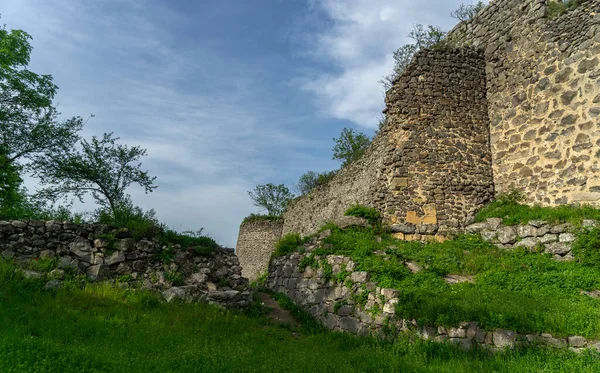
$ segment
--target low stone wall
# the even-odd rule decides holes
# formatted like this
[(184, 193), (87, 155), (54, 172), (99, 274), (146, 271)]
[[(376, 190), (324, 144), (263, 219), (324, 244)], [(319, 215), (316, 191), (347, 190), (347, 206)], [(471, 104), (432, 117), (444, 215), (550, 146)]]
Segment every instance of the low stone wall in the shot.
[(283, 226), (283, 220), (272, 221), (260, 220), (242, 223), (241, 225), (236, 246), (236, 253), (240, 261), (242, 268), (242, 275), (252, 281), (256, 280), (259, 276), (268, 271), (268, 262), (278, 240), (281, 238)]
[(520, 334), (514, 331), (501, 329), (487, 331), (480, 328), (476, 322), (465, 322), (453, 327), (436, 327), (419, 325), (414, 321), (398, 318), (395, 314), (395, 310), (401, 290), (380, 287), (377, 283), (370, 281), (369, 273), (356, 270), (356, 263), (348, 257), (334, 255), (324, 256), (315, 256), (310, 262), (319, 264), (318, 268), (301, 265), (309, 262), (306, 258), (312, 254), (293, 253), (286, 256), (275, 258), (271, 261), (267, 283), (267, 287), (274, 291), (283, 293), (321, 322), (328, 329), (342, 331), (364, 336), (373, 335), (383, 338), (394, 338), (400, 333), (413, 333), (423, 339), (456, 344), (467, 350), (475, 345), (498, 349), (530, 344), (544, 344), (555, 347), (569, 347), (573, 349), (592, 348), (600, 351), (600, 341), (589, 341), (582, 336), (570, 336), (566, 338), (556, 338), (549, 333), (531, 334)]
[(229, 307), (241, 307), (251, 303), (251, 297), (248, 287), (248, 280), (242, 277), (239, 262), (233, 251), (229, 249), (219, 249), (212, 253), (203, 255), (191, 249), (185, 251), (162, 245), (154, 241), (131, 239), (127, 231), (117, 230), (105, 225), (79, 224), (51, 221), (46, 222), (40, 221), (0, 221), (0, 258), (11, 260), (25, 267), (35, 267), (35, 261), (53, 261), (56, 268), (48, 274), (29, 270), (24, 273), (29, 277), (47, 277), (47, 287), (60, 287), (66, 271), (85, 273), (90, 280), (119, 279), (143, 288), (161, 292), (167, 301), (178, 299), (189, 301), (205, 301)]
[[(576, 228), (567, 223), (557, 224), (550, 224), (542, 220), (535, 220), (523, 225), (507, 226), (502, 224), (502, 219), (498, 218), (491, 218), (483, 222), (471, 224), (466, 227), (466, 233), (479, 233), (483, 239), (489, 242), (494, 243), (497, 247), (505, 249), (513, 249), (519, 247), (523, 247), (528, 249), (551, 254), (558, 260), (563, 261), (568, 261), (574, 259), (571, 248), (572, 244), (576, 239), (575, 232)], [(585, 219), (582, 225), (584, 228), (597, 226), (599, 222), (589, 219)]]

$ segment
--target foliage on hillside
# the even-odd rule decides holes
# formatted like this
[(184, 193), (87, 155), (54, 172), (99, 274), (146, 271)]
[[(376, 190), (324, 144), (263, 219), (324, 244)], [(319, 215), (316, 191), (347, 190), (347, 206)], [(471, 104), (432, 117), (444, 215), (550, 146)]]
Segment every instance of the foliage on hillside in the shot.
[(505, 225), (510, 225), (525, 224), (530, 221), (535, 220), (543, 220), (549, 223), (567, 222), (576, 226), (581, 224), (582, 219), (591, 219), (600, 220), (600, 210), (587, 205), (565, 205), (554, 207), (543, 207), (538, 205), (530, 206), (523, 204), (524, 197), (520, 191), (511, 191), (500, 195), (491, 203), (479, 211), (476, 217), (476, 221), (481, 222), (489, 218), (502, 218)]
[[(76, 277), (61, 290), (44, 290), (40, 280), (26, 280), (8, 263), (0, 262), (0, 371), (39, 372), (144, 372), (152, 371), (179, 372), (197, 371), (264, 372), (280, 371), (299, 372), (417, 371), (422, 372), (479, 372), (483, 371), (506, 372), (597, 372), (600, 362), (596, 354), (591, 352), (580, 354), (536, 348), (520, 349), (492, 354), (478, 350), (464, 353), (454, 346), (401, 338), (395, 343), (301, 327), (300, 333), (272, 324), (265, 316), (267, 311), (258, 304), (245, 314), (221, 309), (205, 304), (165, 304), (148, 292), (126, 290), (106, 284), (82, 286)], [(286, 305), (286, 299), (280, 298), (280, 304)]]
[[(465, 321), (477, 321), (486, 329), (503, 328), (516, 330), (521, 333), (536, 332), (549, 332), (558, 335), (583, 335), (589, 338), (600, 338), (600, 300), (590, 298), (580, 292), (600, 289), (600, 274), (597, 270), (600, 256), (600, 231), (596, 229), (580, 234), (574, 250), (579, 259), (573, 262), (557, 262), (551, 255), (528, 251), (524, 249), (508, 250), (500, 249), (475, 235), (464, 235), (442, 243), (432, 242), (428, 243), (397, 241), (388, 234), (371, 229), (359, 228), (340, 229), (328, 224), (332, 232), (313, 253), (317, 255), (347, 255), (357, 262), (357, 270), (370, 272), (370, 279), (382, 287), (389, 287), (401, 290), (400, 300), (397, 311), (400, 317), (417, 320), (423, 324), (452, 326)], [(444, 281), (444, 276), (451, 275), (472, 276), (473, 281), (451, 285)], [(285, 252), (305, 250), (306, 240), (290, 242)], [(424, 269), (413, 274), (405, 264), (412, 261)]]

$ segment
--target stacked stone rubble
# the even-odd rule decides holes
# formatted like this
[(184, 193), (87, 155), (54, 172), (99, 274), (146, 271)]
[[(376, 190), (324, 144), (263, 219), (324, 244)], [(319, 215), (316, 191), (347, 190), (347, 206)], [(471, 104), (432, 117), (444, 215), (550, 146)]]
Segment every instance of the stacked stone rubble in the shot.
[[(247, 305), (251, 302), (247, 279), (242, 277), (240, 263), (231, 249), (219, 249), (207, 255), (201, 255), (192, 249), (185, 251), (176, 249), (172, 250), (154, 241), (132, 239), (126, 231), (113, 229), (105, 225), (80, 224), (52, 221), (45, 222), (41, 221), (0, 221), (0, 257), (27, 266), (31, 261), (54, 260), (57, 268), (48, 279), (53, 278), (50, 287), (60, 286), (59, 282), (64, 276), (67, 270), (86, 274), (89, 279), (95, 281), (107, 279), (125, 279), (138, 283), (144, 288), (162, 292), (166, 300), (180, 299), (191, 301), (206, 301), (230, 307), (239, 307)], [(29, 270), (28, 276), (43, 276)]]
[(589, 219), (584, 219), (581, 229), (567, 223), (559, 223), (551, 224), (542, 220), (533, 220), (525, 224), (510, 226), (502, 224), (502, 219), (498, 218), (490, 218), (483, 222), (470, 224), (465, 228), (467, 233), (479, 233), (483, 239), (494, 244), (499, 248), (510, 249), (521, 247), (534, 251), (552, 254), (554, 258), (560, 261), (569, 261), (574, 260), (572, 249), (572, 244), (576, 239), (576, 230), (589, 228), (597, 226), (599, 222)]
[(283, 293), (316, 318), (328, 329), (347, 332), (359, 335), (373, 335), (382, 338), (394, 338), (400, 333), (413, 333), (423, 339), (456, 344), (462, 348), (467, 349), (477, 345), (494, 349), (511, 348), (521, 345), (540, 344), (558, 348), (568, 348), (579, 351), (584, 348), (600, 350), (600, 341), (590, 340), (580, 336), (558, 337), (548, 333), (521, 334), (515, 331), (502, 329), (484, 330), (475, 322), (464, 322), (452, 327), (439, 327), (419, 325), (416, 321), (396, 317), (395, 310), (402, 290), (383, 288), (369, 279), (369, 273), (356, 270), (356, 263), (348, 257), (333, 255), (313, 257), (314, 262), (325, 262), (331, 269), (324, 270), (325, 265), (319, 265), (317, 269), (309, 265), (302, 269), (300, 265), (307, 256), (312, 256), (312, 253), (295, 253), (275, 258), (271, 261), (266, 285), (274, 291)]

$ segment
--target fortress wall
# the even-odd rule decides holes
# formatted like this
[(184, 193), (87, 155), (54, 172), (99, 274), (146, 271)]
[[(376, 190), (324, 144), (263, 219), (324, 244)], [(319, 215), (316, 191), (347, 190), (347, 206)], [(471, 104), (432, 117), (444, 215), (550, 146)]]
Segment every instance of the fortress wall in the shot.
[(377, 135), (362, 158), (341, 170), (330, 182), (293, 201), (285, 212), (283, 233), (296, 232), (306, 235), (313, 233), (326, 222), (342, 215), (347, 208), (358, 203), (381, 210), (385, 223), (409, 225), (401, 230), (409, 235), (408, 239), (420, 239), (415, 234), (435, 234), (439, 228), (444, 230), (461, 226), (467, 214), (486, 203), (493, 195), (491, 164), (488, 139), (488, 122), (485, 83), (485, 64), (481, 53), (470, 49), (423, 51), (418, 53), (409, 67), (395, 82), (386, 99), (387, 122)]
[(487, 96), (489, 109), (492, 157), (496, 191), (502, 193), (514, 188), (522, 190), (530, 203), (538, 203), (551, 206), (576, 202), (600, 204), (600, 82), (600, 0), (590, 0), (576, 9), (554, 18), (548, 17), (548, 9), (544, 0), (495, 0), (471, 21), (459, 24), (450, 34), (449, 39), (457, 46), (470, 45), (484, 50), (487, 66)]
[(290, 202), (284, 214), (283, 234), (294, 232), (304, 235), (312, 234), (327, 222), (343, 215), (346, 210), (353, 205), (359, 203), (371, 207), (377, 207), (380, 199), (384, 197), (384, 187), (381, 172), (383, 165), (383, 154), (388, 138), (379, 133), (365, 152), (362, 158), (342, 169), (327, 183), (316, 188), (307, 195), (298, 198)]
[(240, 227), (236, 249), (236, 253), (242, 267), (242, 276), (247, 278), (251, 281), (256, 280), (262, 273), (267, 272), (269, 260), (277, 242), (281, 238), (283, 225), (283, 221), (270, 221), (260, 220), (243, 223)]
[(489, 140), (485, 79), (485, 62), (481, 52), (465, 48), (459, 49), (421, 51), (416, 55), (410, 68), (396, 80), (386, 97), (386, 105), (388, 146), (382, 172), (386, 176), (387, 194), (381, 209), (387, 222), (416, 226), (416, 234), (435, 234), (438, 228), (445, 231), (462, 227), (466, 216), (489, 201), (494, 193), (492, 181), (491, 159)]

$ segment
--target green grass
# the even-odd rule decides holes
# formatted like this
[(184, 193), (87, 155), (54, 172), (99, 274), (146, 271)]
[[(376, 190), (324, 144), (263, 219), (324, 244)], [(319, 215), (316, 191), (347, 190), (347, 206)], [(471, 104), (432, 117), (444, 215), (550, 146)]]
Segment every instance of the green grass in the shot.
[[(549, 255), (529, 252), (523, 249), (510, 251), (499, 249), (474, 235), (464, 235), (443, 243), (424, 243), (397, 241), (386, 234), (379, 235), (381, 242), (377, 242), (378, 235), (368, 229), (353, 228), (345, 230), (335, 229), (323, 244), (332, 246), (327, 249), (317, 249), (314, 253), (318, 255), (336, 254), (350, 256), (357, 262), (357, 270), (369, 271), (372, 281), (377, 282), (379, 286), (399, 289), (401, 294), (397, 312), (400, 317), (417, 319), (421, 324), (454, 326), (463, 321), (478, 321), (486, 329), (503, 328), (512, 329), (521, 333), (538, 332), (548, 332), (557, 335), (582, 335), (591, 339), (600, 339), (600, 301), (580, 294), (581, 289), (587, 291), (600, 289), (600, 272), (596, 267), (577, 262), (556, 262)], [(474, 275), (474, 283), (448, 284), (442, 279), (446, 274)], [(414, 275), (403, 264), (407, 260), (416, 262), (425, 269)], [(375, 251), (386, 252), (386, 256), (374, 255)]]
[(581, 224), (582, 219), (591, 219), (600, 220), (600, 209), (595, 208), (585, 205), (566, 205), (555, 207), (542, 207), (538, 205), (530, 206), (522, 204), (517, 201), (507, 201), (498, 199), (478, 212), (476, 217), (476, 221), (481, 222), (489, 218), (502, 218), (505, 225), (510, 225), (525, 224), (532, 220), (543, 220), (552, 223), (562, 223), (566, 222), (578, 226)]
[(282, 219), (281, 216), (268, 215), (258, 214), (252, 213), (252, 214), (243, 219), (242, 225), (243, 225), (247, 223), (258, 221), (279, 221)]
[(344, 216), (354, 216), (363, 218), (369, 221), (370, 224), (375, 225), (379, 224), (381, 219), (380, 213), (377, 209), (368, 207), (358, 204), (356, 204), (345, 211)]
[[(463, 352), (451, 346), (421, 341), (411, 343), (407, 337), (393, 343), (315, 329), (303, 329), (299, 335), (283, 327), (271, 325), (260, 310), (246, 313), (226, 311), (204, 304), (163, 304), (149, 293), (120, 290), (107, 285), (89, 285), (83, 289), (71, 285), (57, 291), (43, 291), (43, 282), (23, 279), (11, 265), (1, 262), (0, 267), (0, 372), (32, 372), (482, 372), (597, 372), (600, 368), (600, 359), (593, 353), (576, 354), (568, 351), (555, 351), (534, 348), (489, 354), (483, 351)], [(286, 300), (282, 297), (280, 302), (286, 306)]]
[(275, 250), (271, 256), (277, 257), (285, 255), (294, 252), (299, 248), (303, 241), (299, 234), (295, 233), (290, 233), (285, 235), (277, 242), (275, 246)]

